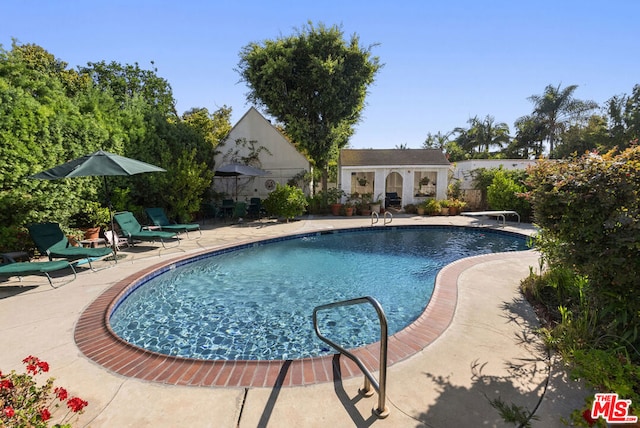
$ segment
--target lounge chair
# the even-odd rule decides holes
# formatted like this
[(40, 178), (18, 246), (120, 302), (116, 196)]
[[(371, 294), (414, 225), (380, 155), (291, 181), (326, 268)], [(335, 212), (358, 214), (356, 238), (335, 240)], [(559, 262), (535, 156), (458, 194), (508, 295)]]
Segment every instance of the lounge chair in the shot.
[(74, 275), (74, 280), (77, 276), (74, 266), (67, 261), (59, 260), (58, 261), (38, 262), (17, 262), (0, 264), (0, 277), (7, 277), (17, 276), (21, 282), (22, 276), (41, 273), (45, 274), (52, 288), (57, 288), (53, 283), (52, 279), (49, 272), (70, 268)]
[(160, 227), (160, 230), (167, 231), (174, 231), (178, 233), (184, 232), (189, 239), (189, 231), (198, 231), (202, 237), (200, 225), (196, 223), (188, 224), (178, 224), (170, 222), (162, 208), (148, 208), (144, 210), (153, 224)]
[(392, 206), (401, 206), (401, 203), (402, 199), (398, 194), (397, 192), (387, 192), (385, 196), (385, 207), (388, 208)]
[(47, 223), (39, 223), (28, 225), (29, 234), (40, 252), (47, 255), (52, 262), (54, 258), (61, 258), (75, 262), (75, 265), (87, 262), (91, 270), (95, 271), (92, 264), (93, 261), (113, 255), (112, 249), (107, 247), (95, 248), (85, 248), (81, 246), (72, 246), (64, 233), (60, 228), (58, 223), (49, 222)]
[(121, 246), (129, 246), (129, 242), (128, 238), (124, 237), (119, 237), (116, 232), (111, 230), (104, 231), (105, 238), (109, 246), (109, 247), (113, 247), (115, 241), (116, 250), (120, 252)]
[(141, 226), (135, 217), (130, 211), (114, 213), (114, 219), (120, 228), (122, 235), (127, 237), (129, 245), (133, 245), (136, 240), (152, 242), (160, 242), (164, 248), (166, 248), (164, 240), (176, 239), (178, 246), (180, 242), (176, 232), (172, 232), (159, 230), (150, 230), (148, 226), (146, 227)]

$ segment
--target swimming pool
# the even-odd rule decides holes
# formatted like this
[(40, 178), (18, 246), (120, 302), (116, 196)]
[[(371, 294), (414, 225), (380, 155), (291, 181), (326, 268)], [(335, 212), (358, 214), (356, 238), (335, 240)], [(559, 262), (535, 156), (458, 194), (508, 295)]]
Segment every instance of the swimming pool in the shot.
[[(109, 318), (114, 332), (133, 345), (169, 355), (201, 359), (248, 360), (296, 359), (333, 353), (314, 335), (311, 320), (313, 306), (368, 294), (379, 300), (388, 317), (391, 334), (404, 328), (420, 315), (429, 301), (435, 277), (441, 267), (459, 258), (491, 252), (525, 250), (526, 240), (518, 235), (495, 231), (449, 227), (389, 227), (384, 228), (344, 230), (333, 233), (316, 233), (271, 240), (220, 252), (213, 252), (165, 269), (142, 281), (120, 298)], [(329, 312), (321, 320), (321, 328), (350, 348), (377, 341), (378, 326), (375, 314), (363, 307)]]

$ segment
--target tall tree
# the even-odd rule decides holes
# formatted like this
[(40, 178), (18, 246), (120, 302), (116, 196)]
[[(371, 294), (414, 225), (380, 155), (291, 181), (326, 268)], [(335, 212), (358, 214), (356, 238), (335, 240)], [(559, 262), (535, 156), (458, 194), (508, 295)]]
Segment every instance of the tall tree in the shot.
[(534, 110), (533, 115), (538, 117), (538, 120), (544, 125), (546, 138), (549, 143), (549, 152), (553, 153), (556, 144), (559, 140), (561, 135), (568, 127), (584, 118), (586, 114), (598, 108), (598, 104), (593, 101), (585, 101), (574, 98), (573, 94), (578, 87), (577, 85), (571, 85), (561, 89), (560, 84), (556, 87), (548, 85), (542, 95), (532, 95), (529, 100), (534, 103)]
[(446, 146), (450, 141), (453, 131), (445, 133), (438, 131), (438, 133), (434, 135), (435, 134), (428, 133), (426, 138), (423, 144), (423, 148), (428, 149), (434, 149), (445, 150)]
[(617, 147), (622, 150), (634, 144), (638, 144), (638, 140), (640, 137), (640, 85), (635, 85), (630, 96), (624, 95), (615, 96), (606, 102), (609, 119), (609, 127), (610, 139), (609, 148)]
[(507, 157), (515, 155), (527, 159), (531, 154), (535, 159), (543, 155), (543, 142), (546, 137), (544, 126), (536, 115), (528, 115), (518, 118), (515, 122), (516, 134), (514, 139), (507, 149)]
[(478, 152), (484, 152), (485, 154), (489, 154), (491, 147), (502, 147), (510, 141), (508, 124), (502, 122), (496, 123), (494, 117), (488, 114), (484, 119), (479, 119), (477, 116), (469, 120), (471, 127), (468, 132), (472, 140), (473, 144), (478, 150)]
[(246, 98), (255, 104), (265, 108), (266, 112), (284, 125), (288, 135), (307, 152), (317, 167), (323, 171), (323, 188), (326, 189), (327, 167), (340, 148), (345, 147), (360, 119), (368, 86), (373, 83), (375, 75), (381, 67), (378, 57), (372, 56), (371, 47), (364, 48), (360, 46), (359, 38), (354, 34), (348, 42), (344, 40), (342, 31), (338, 26), (327, 27), (321, 24), (316, 27), (311, 22), (292, 36), (247, 45), (241, 50), (238, 72), (250, 88)]

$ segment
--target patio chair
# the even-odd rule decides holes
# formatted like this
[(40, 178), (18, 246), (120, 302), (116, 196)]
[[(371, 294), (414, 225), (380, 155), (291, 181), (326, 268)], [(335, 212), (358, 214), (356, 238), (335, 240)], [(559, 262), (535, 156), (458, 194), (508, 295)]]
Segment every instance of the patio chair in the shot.
[(51, 262), (55, 258), (64, 258), (77, 264), (88, 263), (91, 270), (95, 272), (92, 262), (113, 255), (112, 249), (107, 247), (95, 248), (87, 248), (80, 246), (72, 246), (64, 233), (60, 228), (59, 223), (50, 222), (45, 223), (37, 223), (28, 225), (27, 228), (31, 237), (41, 254), (46, 254)]
[(121, 247), (125, 245), (129, 247), (129, 242), (128, 238), (124, 237), (119, 237), (116, 232), (111, 230), (104, 231), (105, 238), (109, 246), (109, 247), (113, 247), (114, 243), (117, 251), (120, 251)]
[(43, 273), (46, 276), (52, 288), (59, 288), (54, 285), (49, 272), (70, 268), (74, 275), (73, 281), (77, 276), (76, 272), (72, 264), (71, 265), (68, 261), (58, 260), (57, 261), (39, 262), (22, 262), (4, 263), (0, 264), (0, 277), (10, 278), (8, 277), (17, 276), (21, 282), (22, 281), (22, 277), (26, 275)]
[[(159, 230), (150, 230), (149, 226), (144, 227), (140, 225), (138, 221), (131, 212), (126, 211), (114, 214), (114, 219), (120, 228), (122, 234), (128, 238), (128, 243), (133, 246), (136, 240), (151, 242), (160, 242), (163, 248), (167, 248), (165, 244), (165, 240), (174, 239), (178, 242), (176, 246), (180, 243), (176, 232), (172, 232)], [(150, 228), (156, 227), (155, 225)]]
[(160, 227), (160, 230), (169, 231), (174, 231), (178, 233), (185, 232), (189, 240), (189, 231), (198, 231), (201, 237), (202, 235), (200, 225), (196, 223), (188, 224), (179, 224), (170, 222), (165, 213), (164, 209), (160, 208), (146, 208), (145, 211), (147, 215), (154, 225)]
[(264, 213), (264, 209), (261, 205), (261, 199), (257, 197), (251, 198), (249, 204), (247, 208), (247, 216), (250, 218), (261, 219)]

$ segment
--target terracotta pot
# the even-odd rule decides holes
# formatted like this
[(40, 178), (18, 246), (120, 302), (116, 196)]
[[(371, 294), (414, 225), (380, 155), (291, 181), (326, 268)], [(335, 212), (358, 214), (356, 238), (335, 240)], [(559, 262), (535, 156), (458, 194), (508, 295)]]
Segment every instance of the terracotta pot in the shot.
[(331, 204), (331, 211), (332, 215), (336, 216), (340, 215), (341, 207), (342, 209), (342, 204), (340, 203), (334, 203), (336, 204)]
[(346, 207), (345, 210), (345, 215), (348, 216), (352, 216), (353, 214), (354, 208), (352, 207)]
[(84, 239), (88, 240), (91, 239), (95, 239), (99, 238), (100, 231), (100, 227), (96, 227), (92, 228), (84, 229)]

